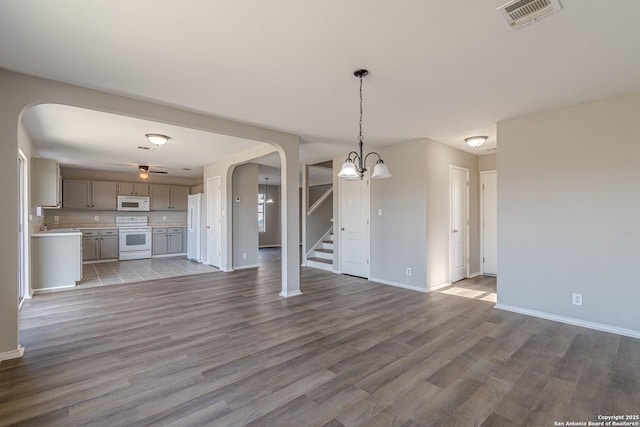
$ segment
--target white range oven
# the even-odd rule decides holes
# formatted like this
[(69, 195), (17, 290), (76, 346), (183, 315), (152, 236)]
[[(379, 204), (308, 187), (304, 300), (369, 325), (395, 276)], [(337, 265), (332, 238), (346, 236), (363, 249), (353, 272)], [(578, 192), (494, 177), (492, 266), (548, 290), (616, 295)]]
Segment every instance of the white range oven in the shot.
[(121, 217), (116, 217), (116, 224), (119, 230), (119, 260), (126, 260), (151, 258), (152, 252), (152, 229), (148, 224), (148, 217), (144, 216), (126, 216)]

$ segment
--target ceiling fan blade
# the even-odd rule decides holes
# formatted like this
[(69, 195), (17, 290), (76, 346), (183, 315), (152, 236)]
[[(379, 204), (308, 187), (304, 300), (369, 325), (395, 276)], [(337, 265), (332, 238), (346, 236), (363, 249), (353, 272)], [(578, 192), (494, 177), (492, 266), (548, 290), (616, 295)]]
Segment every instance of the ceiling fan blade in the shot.
[(150, 170), (147, 172), (157, 174), (168, 174), (168, 172), (166, 171), (156, 171)]

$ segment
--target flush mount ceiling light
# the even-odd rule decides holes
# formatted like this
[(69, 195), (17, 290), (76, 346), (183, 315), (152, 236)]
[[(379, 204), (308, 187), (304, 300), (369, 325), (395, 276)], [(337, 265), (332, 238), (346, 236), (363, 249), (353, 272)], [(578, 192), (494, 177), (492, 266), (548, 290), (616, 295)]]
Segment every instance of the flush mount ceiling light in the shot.
[(168, 136), (160, 134), (150, 133), (145, 135), (148, 141), (153, 144), (157, 146), (159, 146), (163, 145), (170, 139)]
[(360, 109), (359, 132), (358, 140), (359, 142), (359, 152), (351, 151), (343, 164), (338, 176), (347, 179), (362, 179), (366, 171), (366, 160), (371, 155), (376, 155), (378, 159), (374, 167), (371, 179), (378, 179), (391, 177), (388, 167), (384, 163), (380, 155), (376, 152), (372, 152), (363, 157), (363, 142), (364, 138), (362, 134), (363, 101), (362, 90), (362, 78), (369, 74), (367, 69), (359, 69), (353, 73), (360, 81)]
[(474, 147), (478, 147), (485, 143), (488, 138), (488, 136), (475, 136), (466, 138), (465, 137), (465, 141), (469, 146)]

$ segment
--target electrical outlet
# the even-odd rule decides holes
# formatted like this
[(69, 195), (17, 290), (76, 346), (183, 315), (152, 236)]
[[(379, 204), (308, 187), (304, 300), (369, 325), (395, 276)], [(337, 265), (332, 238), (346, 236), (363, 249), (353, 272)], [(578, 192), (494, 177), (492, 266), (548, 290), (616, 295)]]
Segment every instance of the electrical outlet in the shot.
[(406, 270), (406, 276), (411, 276), (412, 274), (412, 269), (409, 267), (407, 267)]
[(246, 261), (247, 257), (247, 253), (243, 253), (242, 255), (243, 259), (245, 259)]
[(164, 214), (162, 217), (163, 222), (164, 220), (165, 222), (167, 218)]
[(382, 216), (382, 209), (378, 209), (378, 216)]
[(582, 294), (577, 293), (573, 293), (572, 297), (572, 301), (573, 305), (582, 306)]
[(97, 216), (94, 216), (94, 221), (97, 222), (100, 220), (99, 216), (95, 215)]
[(58, 215), (54, 215), (54, 221), (57, 222), (59, 221), (59, 217)]

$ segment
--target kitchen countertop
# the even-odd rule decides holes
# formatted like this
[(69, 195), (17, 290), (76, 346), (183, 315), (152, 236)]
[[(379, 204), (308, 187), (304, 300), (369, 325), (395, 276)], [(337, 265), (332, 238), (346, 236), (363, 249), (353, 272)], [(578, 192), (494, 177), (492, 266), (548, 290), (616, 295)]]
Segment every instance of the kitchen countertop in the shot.
[(44, 230), (32, 233), (31, 235), (32, 237), (57, 236), (81, 236), (82, 234), (80, 230), (76, 228), (58, 228), (56, 229)]
[(67, 229), (71, 228), (82, 229), (114, 229), (118, 227), (113, 223), (69, 223), (65, 224), (47, 224), (48, 230), (61, 229)]
[[(49, 231), (63, 229), (67, 230), (71, 228), (76, 229), (116, 229), (118, 228), (115, 224), (111, 223), (87, 223), (85, 224), (80, 223), (76, 224), (61, 224), (55, 225), (51, 224), (47, 224)], [(182, 222), (154, 222), (147, 225), (155, 228), (162, 227), (187, 227), (187, 224)]]

